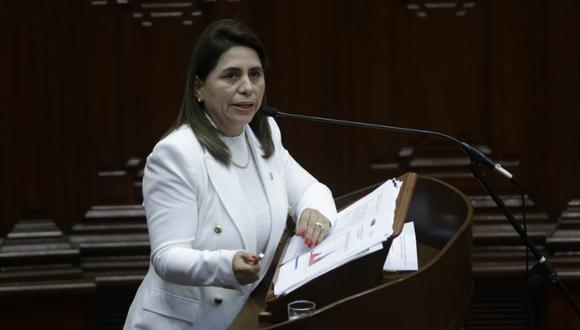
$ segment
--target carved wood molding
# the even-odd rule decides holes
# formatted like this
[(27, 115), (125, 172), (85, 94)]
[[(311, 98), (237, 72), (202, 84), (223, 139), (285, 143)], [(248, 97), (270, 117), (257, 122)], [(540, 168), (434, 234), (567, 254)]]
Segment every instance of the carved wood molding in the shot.
[(447, 12), (458, 17), (463, 17), (467, 15), (468, 11), (476, 6), (476, 0), (460, 0), (456, 1), (448, 0), (408, 0), (410, 1), (405, 1), (407, 9), (414, 13), (418, 18), (428, 18), (429, 13), (440, 12)]
[(172, 20), (184, 26), (191, 26), (196, 18), (202, 15), (209, 8), (206, 6), (212, 6), (220, 2), (239, 2), (242, 0), (149, 0), (89, 0), (92, 5), (97, 6), (117, 6), (129, 12), (133, 18), (137, 19), (143, 27), (148, 27), (152, 26), (156, 20)]

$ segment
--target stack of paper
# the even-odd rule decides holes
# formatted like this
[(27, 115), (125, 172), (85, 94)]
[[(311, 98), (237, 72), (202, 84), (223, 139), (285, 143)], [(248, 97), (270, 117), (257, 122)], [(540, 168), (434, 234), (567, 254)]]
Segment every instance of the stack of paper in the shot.
[(418, 262), (417, 245), (414, 225), (413, 221), (405, 223), (401, 233), (393, 240), (383, 268), (386, 271), (414, 271), (418, 270)]
[(288, 293), (317, 277), (350, 261), (382, 249), (382, 243), (392, 235), (392, 228), (395, 214), (396, 202), (402, 182), (391, 179), (363, 198), (338, 213), (331, 232), (318, 246), (310, 249), (304, 244), (301, 237), (295, 236), (290, 240), (279, 270), (277, 281), (274, 285), (274, 294), (278, 296)]

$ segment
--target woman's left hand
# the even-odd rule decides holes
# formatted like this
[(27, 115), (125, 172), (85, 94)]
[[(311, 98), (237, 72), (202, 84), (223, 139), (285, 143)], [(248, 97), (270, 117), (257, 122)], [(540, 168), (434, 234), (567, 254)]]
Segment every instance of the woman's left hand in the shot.
[(319, 244), (322, 240), (330, 231), (332, 226), (330, 221), (318, 211), (314, 209), (307, 208), (302, 213), (295, 229), (295, 234), (303, 237), (305, 244), (311, 248)]

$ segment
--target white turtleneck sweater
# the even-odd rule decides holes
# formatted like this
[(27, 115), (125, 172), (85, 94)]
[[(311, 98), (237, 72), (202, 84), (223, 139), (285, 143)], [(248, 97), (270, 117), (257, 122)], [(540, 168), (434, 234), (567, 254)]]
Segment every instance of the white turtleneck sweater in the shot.
[(270, 207), (265, 193), (265, 189), (256, 166), (256, 162), (250, 149), (245, 130), (240, 135), (232, 137), (222, 136), (221, 137), (225, 144), (229, 147), (233, 164), (230, 165), (236, 172), (249, 207), (253, 215), (253, 219), (246, 219), (245, 225), (255, 227), (258, 253), (264, 252), (269, 239), (271, 226), (271, 218)]

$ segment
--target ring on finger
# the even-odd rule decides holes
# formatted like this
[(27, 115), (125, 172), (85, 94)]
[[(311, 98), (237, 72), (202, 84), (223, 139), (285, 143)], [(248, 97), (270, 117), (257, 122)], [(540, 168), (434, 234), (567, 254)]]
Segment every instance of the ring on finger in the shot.
[(315, 224), (315, 228), (316, 227), (319, 229), (323, 228), (322, 227), (322, 223), (320, 222), (316, 222)]

